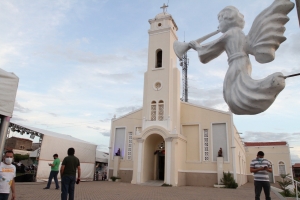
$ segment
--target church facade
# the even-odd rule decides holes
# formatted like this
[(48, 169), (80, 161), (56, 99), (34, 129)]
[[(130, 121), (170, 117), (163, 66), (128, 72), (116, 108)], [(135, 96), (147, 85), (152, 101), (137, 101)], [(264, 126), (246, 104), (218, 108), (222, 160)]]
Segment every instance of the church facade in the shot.
[[(232, 173), (237, 183), (241, 185), (246, 183), (250, 174), (247, 159), (247, 153), (239, 133), (234, 125), (232, 113), (180, 101), (180, 73), (177, 67), (177, 58), (173, 50), (173, 43), (178, 39), (176, 33), (178, 29), (174, 20), (170, 14), (163, 12), (150, 19), (148, 58), (148, 66), (144, 76), (143, 108), (139, 109), (120, 117), (112, 119), (109, 149), (109, 176), (119, 176), (123, 182), (129, 182), (133, 184), (139, 184), (154, 180), (161, 180), (173, 186), (191, 185), (196, 186), (212, 186), (218, 182), (218, 152), (222, 147), (222, 171)], [(120, 148), (120, 155), (116, 154)]]

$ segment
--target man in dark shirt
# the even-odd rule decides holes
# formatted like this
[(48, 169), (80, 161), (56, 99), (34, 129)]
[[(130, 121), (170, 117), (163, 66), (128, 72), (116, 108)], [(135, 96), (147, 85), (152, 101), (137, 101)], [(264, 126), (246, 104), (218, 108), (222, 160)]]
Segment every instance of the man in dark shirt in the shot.
[[(64, 158), (60, 169), (61, 181), (61, 200), (67, 200), (68, 195), (69, 193), (69, 200), (74, 200), (75, 181), (78, 185), (80, 181), (81, 172), (80, 163), (79, 159), (75, 156), (74, 157), (75, 152), (75, 148), (69, 148), (68, 151), (68, 156)], [(76, 168), (78, 172), (78, 177), (76, 182)]]

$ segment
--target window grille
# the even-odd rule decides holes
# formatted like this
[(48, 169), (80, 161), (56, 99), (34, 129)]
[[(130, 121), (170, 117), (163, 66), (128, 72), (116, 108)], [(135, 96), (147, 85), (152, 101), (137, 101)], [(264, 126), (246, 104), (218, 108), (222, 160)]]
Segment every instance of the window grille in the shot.
[(132, 159), (132, 136), (133, 136), (132, 132), (129, 132), (128, 135), (128, 142), (127, 155), (127, 159), (130, 160)]
[(208, 129), (204, 129), (203, 139), (204, 143), (204, 161), (209, 161), (209, 142), (208, 133)]
[(161, 99), (161, 101), (159, 101), (159, 105), (158, 118), (159, 121), (163, 121), (164, 115), (164, 103)]
[(152, 101), (151, 106), (151, 121), (156, 121), (156, 102), (154, 101)]

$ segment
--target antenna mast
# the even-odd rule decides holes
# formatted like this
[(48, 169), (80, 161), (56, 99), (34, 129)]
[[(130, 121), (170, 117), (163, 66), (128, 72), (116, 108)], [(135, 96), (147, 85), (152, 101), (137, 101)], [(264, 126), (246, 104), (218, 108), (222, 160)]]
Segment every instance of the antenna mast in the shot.
[(182, 101), (187, 102), (188, 102), (188, 80), (187, 73), (189, 62), (189, 60), (187, 56), (187, 52), (185, 52), (182, 58), (181, 60), (180, 58), (180, 65), (182, 68)]

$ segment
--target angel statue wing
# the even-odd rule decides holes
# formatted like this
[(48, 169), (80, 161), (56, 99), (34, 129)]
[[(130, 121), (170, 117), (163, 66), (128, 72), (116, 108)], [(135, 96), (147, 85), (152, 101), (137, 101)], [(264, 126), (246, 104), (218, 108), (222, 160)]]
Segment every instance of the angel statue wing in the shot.
[(287, 14), (293, 9), (294, 5), (290, 0), (275, 0), (271, 5), (260, 13), (255, 19), (253, 23), (249, 33), (247, 37), (247, 53), (254, 55), (256, 60), (260, 63), (265, 63), (273, 61), (275, 57), (275, 52), (279, 47), (280, 44), (286, 40), (286, 39), (283, 35), (285, 31), (284, 25), (289, 21)]

